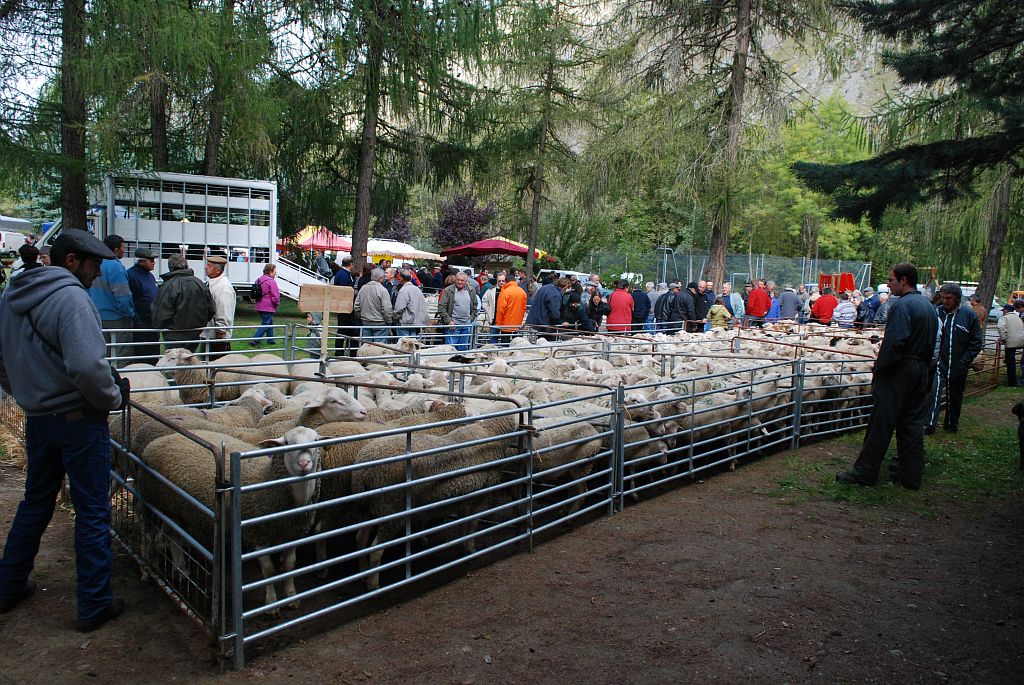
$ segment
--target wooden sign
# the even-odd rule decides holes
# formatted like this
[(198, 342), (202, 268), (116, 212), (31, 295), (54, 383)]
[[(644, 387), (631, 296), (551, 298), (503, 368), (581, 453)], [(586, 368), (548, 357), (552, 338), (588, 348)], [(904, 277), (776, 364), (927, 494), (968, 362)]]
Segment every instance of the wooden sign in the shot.
[(351, 286), (337, 286), (321, 284), (302, 284), (298, 304), (298, 310), (306, 312), (320, 312), (349, 313), (353, 312), (354, 290)]

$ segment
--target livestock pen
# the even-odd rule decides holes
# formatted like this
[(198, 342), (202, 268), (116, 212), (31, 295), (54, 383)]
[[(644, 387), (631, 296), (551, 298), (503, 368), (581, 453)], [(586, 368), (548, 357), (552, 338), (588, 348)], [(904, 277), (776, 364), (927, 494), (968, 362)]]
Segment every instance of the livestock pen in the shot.
[[(437, 581), (454, 569), (531, 549), (535, 541), (570, 530), (572, 525), (615, 512), (629, 502), (742, 460), (862, 425), (870, 409), (870, 392), (860, 378), (869, 357), (829, 349), (830, 360), (812, 358), (816, 351), (793, 336), (781, 334), (770, 342), (732, 337), (643, 341), (608, 338), (479, 350), (454, 362), (450, 351), (421, 350), (358, 359), (378, 374), (372, 382), (330, 373), (328, 364), (310, 359), (274, 364), (206, 364), (202, 389), (211, 407), (220, 389), (310, 381), (312, 368), (324, 374), (314, 379), (366, 399), (397, 392), (465, 406), (462, 416), (433, 419), (410, 408), (405, 418), (423, 416), (422, 423), (365, 425), (349, 434), (322, 435), (311, 445), (323, 455), (320, 470), (263, 481), (246, 480), (247, 465), (269, 462), (295, 446), (256, 447), (235, 450), (139, 404), (121, 416), (120, 442), (115, 442), (117, 492), (113, 499), (115, 537), (168, 595), (207, 632), (223, 664), (240, 668), (256, 649), (346, 620), (353, 610), (366, 610)], [(149, 465), (146, 451), (132, 449), (132, 421), (161, 421), (208, 456), (206, 499)], [(291, 491), (309, 483), (315, 498), (277, 511), (261, 511), (251, 503), (269, 491)], [(435, 388), (402, 387), (416, 374), (433, 376)], [(254, 544), (259, 530), (272, 527), (277, 531), (268, 544)], [(294, 565), (275, 566), (272, 556), (296, 554)], [(568, 366), (586, 361), (590, 366), (556, 377)], [(763, 351), (782, 344), (787, 353)], [(283, 596), (267, 590), (284, 586)]]

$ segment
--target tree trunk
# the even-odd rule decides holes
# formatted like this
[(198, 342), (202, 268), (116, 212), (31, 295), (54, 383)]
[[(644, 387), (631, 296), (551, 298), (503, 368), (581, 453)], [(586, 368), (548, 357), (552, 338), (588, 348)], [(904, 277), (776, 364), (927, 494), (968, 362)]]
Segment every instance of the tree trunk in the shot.
[(530, 227), (528, 243), (528, 250), (525, 263), (526, 283), (530, 283), (533, 275), (535, 250), (537, 246), (539, 221), (544, 182), (544, 167), (549, 121), (549, 104), (553, 82), (553, 63), (549, 62), (545, 82), (544, 111), (542, 115), (540, 138), (538, 149), (538, 159), (534, 169), (533, 190)]
[(162, 75), (154, 69), (154, 74), (150, 80), (151, 145), (153, 169), (157, 171), (167, 171), (169, 164), (167, 129), (166, 104), (167, 91), (166, 81)]
[(1006, 173), (1000, 180), (995, 191), (995, 206), (991, 215), (991, 221), (988, 232), (987, 246), (982, 259), (980, 279), (976, 294), (980, 303), (985, 306), (986, 310), (991, 309), (992, 301), (998, 284), (1001, 268), (1003, 249), (1008, 228), (1010, 195), (1012, 180), (1010, 174)]
[(737, 12), (736, 35), (736, 49), (732, 66), (731, 91), (729, 106), (728, 137), (726, 148), (725, 192), (723, 198), (714, 211), (712, 217), (712, 229), (709, 248), (709, 256), (705, 271), (707, 278), (717, 283), (725, 282), (725, 265), (732, 211), (731, 189), (740, 151), (743, 109), (748, 55), (751, 38), (751, 27), (750, 23), (751, 5), (750, 0), (739, 0)]
[[(212, 176), (217, 175), (219, 163), (219, 153), (223, 136), (223, 126), (227, 96), (227, 92), (231, 86), (230, 81), (221, 65), (214, 63), (212, 67), (213, 85), (211, 96), (209, 112), (209, 123), (203, 165), (203, 174)], [(233, 16), (235, 5), (235, 0), (225, 0), (222, 12), (222, 25), (221, 44), (224, 55), (229, 52), (229, 44), (233, 29)]]
[(61, 213), (62, 225), (67, 228), (85, 229), (87, 209), (85, 163), (86, 106), (84, 91), (78, 72), (83, 58), (85, 29), (85, 0), (65, 0), (62, 9), (61, 98), (61, 165)]
[(372, 184), (375, 161), (380, 93), (380, 74), (382, 67), (382, 40), (378, 37), (370, 40), (367, 54), (364, 110), (362, 136), (360, 147), (355, 212), (355, 221), (353, 226), (351, 255), (353, 262), (353, 272), (358, 273), (366, 261), (372, 193)]
[(805, 246), (805, 254), (808, 259), (813, 258), (817, 250), (819, 226), (818, 219), (809, 213), (805, 213), (803, 217), (803, 226), (802, 235)]

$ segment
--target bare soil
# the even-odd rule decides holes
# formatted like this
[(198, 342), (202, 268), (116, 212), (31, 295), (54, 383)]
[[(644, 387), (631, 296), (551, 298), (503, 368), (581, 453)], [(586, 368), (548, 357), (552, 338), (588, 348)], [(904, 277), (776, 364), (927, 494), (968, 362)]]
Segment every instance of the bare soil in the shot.
[[(382, 610), (255, 655), (243, 672), (218, 675), (203, 636), (153, 584), (143, 583), (130, 558), (117, 554), (115, 588), (130, 604), (123, 617), (90, 636), (74, 632), (74, 559), (71, 515), (59, 510), (43, 543), (34, 577), (41, 586), (36, 596), (0, 620), (4, 638), (0, 662), (0, 683), (69, 682), (220, 682), (567, 683), (783, 682), (1018, 683), (1024, 670), (1024, 504), (1019, 493), (963, 506), (925, 488), (915, 496), (921, 507), (874, 508), (828, 500), (816, 492), (795, 498), (776, 495), (779, 480), (793, 475), (794, 465), (779, 454), (659, 495), (538, 546), (533, 554), (522, 554), (461, 574), (451, 582)], [(847, 442), (829, 442), (793, 451), (800, 462), (849, 463), (856, 449)], [(6, 531), (21, 495), (22, 475), (16, 468), (0, 468), (0, 518)]]

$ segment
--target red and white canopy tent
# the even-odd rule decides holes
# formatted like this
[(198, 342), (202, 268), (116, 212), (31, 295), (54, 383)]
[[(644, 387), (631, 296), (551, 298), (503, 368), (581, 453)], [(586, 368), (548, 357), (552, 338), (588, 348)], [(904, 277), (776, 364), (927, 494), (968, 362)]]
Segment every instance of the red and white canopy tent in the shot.
[[(304, 252), (315, 250), (331, 252), (337, 255), (347, 255), (351, 252), (352, 244), (349, 236), (341, 236), (324, 227), (311, 226), (304, 229), (289, 240), (289, 244), (299, 247)], [(375, 261), (386, 258), (393, 262), (397, 259), (441, 260), (441, 255), (421, 250), (402, 242), (382, 239), (369, 239), (367, 247), (367, 255)], [(279, 248), (284, 248), (284, 242), (279, 242)]]
[[(515, 256), (525, 257), (530, 249), (527, 245), (500, 236), (496, 236), (440, 251), (442, 257), (461, 255), (475, 256), (497, 254), (505, 254)], [(554, 260), (544, 250), (534, 249), (534, 259), (540, 259), (546, 257), (550, 260)]]

